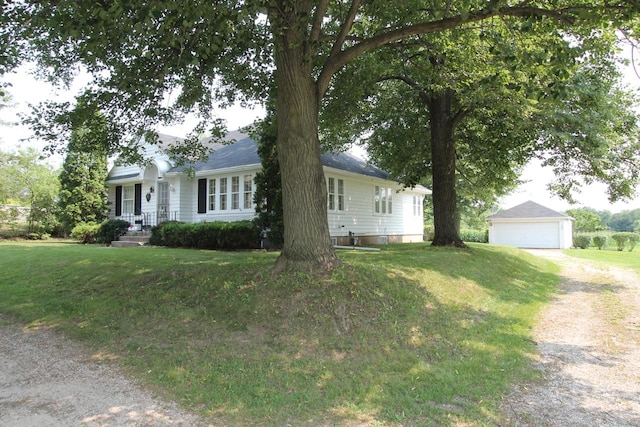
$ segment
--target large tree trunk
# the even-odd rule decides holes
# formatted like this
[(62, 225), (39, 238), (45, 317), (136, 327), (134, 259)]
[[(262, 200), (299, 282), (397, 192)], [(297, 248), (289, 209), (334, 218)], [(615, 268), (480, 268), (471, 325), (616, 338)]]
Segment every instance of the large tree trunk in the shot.
[(278, 129), (277, 144), (282, 182), (284, 233), (284, 246), (275, 268), (276, 273), (285, 270), (291, 269), (316, 272), (329, 270), (339, 263), (339, 259), (331, 243), (327, 215), (327, 192), (322, 164), (318, 131), (319, 102), (315, 83), (312, 78), (311, 62), (306, 56), (302, 35), (294, 26), (285, 30), (275, 36), (281, 39), (277, 46), (275, 57), (277, 72), (277, 117)]
[(461, 247), (465, 246), (460, 236), (460, 219), (457, 205), (455, 164), (456, 158), (454, 135), (454, 116), (452, 110), (453, 93), (449, 89), (430, 98), (431, 149), (432, 157), (432, 197), (434, 212), (434, 236), (432, 246), (454, 246)]

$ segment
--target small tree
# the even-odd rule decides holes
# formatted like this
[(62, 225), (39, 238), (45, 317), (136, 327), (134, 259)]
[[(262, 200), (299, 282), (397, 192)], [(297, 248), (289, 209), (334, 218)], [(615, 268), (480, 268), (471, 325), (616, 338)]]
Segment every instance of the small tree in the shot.
[(258, 126), (258, 152), (262, 161), (262, 170), (255, 176), (256, 189), (254, 200), (256, 204), (256, 217), (255, 222), (262, 230), (271, 243), (280, 246), (284, 241), (284, 229), (282, 195), (282, 186), (276, 144), (277, 126), (274, 114), (269, 114)]
[(610, 237), (616, 242), (617, 250), (622, 252), (627, 245), (630, 252), (634, 249), (640, 237), (636, 233), (630, 232), (621, 232), (619, 233), (615, 233)]
[(106, 150), (103, 148), (107, 140), (107, 129), (106, 122), (103, 116), (97, 114), (91, 121), (84, 126), (73, 131), (71, 139), (59, 178), (61, 186), (59, 205), (59, 218), (64, 227), (65, 233), (69, 233), (75, 226), (81, 223), (100, 223), (106, 216), (107, 190), (106, 186), (107, 170), (107, 159)]
[(0, 203), (13, 204), (29, 208), (30, 212), (27, 218), (28, 226), (28, 233), (51, 233), (55, 227), (55, 214), (56, 208), (55, 201), (58, 195), (59, 187), (55, 172), (52, 167), (42, 162), (39, 153), (31, 148), (17, 153), (6, 153), (0, 152)]
[(593, 243), (597, 246), (599, 250), (601, 250), (607, 246), (607, 237), (605, 236), (594, 236), (593, 239)]
[(588, 208), (579, 208), (577, 209), (571, 209), (566, 211), (566, 214), (574, 218), (573, 225), (574, 231), (579, 232), (592, 232), (601, 230), (605, 228), (601, 224), (602, 218), (595, 210)]
[(591, 237), (587, 235), (581, 234), (580, 235), (576, 235), (574, 238), (574, 245), (579, 248), (584, 249), (590, 248), (589, 247), (591, 243)]

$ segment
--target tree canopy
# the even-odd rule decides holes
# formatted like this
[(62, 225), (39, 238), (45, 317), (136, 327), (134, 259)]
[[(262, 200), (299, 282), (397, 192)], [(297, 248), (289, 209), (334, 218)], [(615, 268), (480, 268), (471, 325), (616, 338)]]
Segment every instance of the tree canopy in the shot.
[[(330, 243), (327, 217), (327, 195), (320, 158), (319, 117), (324, 97), (338, 89), (334, 84), (334, 76), (359, 57), (384, 46), (410, 40), (418, 40), (420, 35), (442, 33), (448, 30), (510, 17), (549, 22), (569, 38), (591, 33), (601, 27), (623, 26), (632, 38), (638, 5), (628, 0), (548, 3), (544, 2), (511, 3), (505, 0), (452, 2), (405, 0), (378, 2), (358, 0), (260, 0), (242, 2), (197, 0), (192, 2), (157, 1), (79, 2), (67, 0), (52, 2), (22, 0), (3, 2), (0, 35), (0, 70), (10, 69), (20, 58), (39, 61), (41, 71), (54, 80), (66, 82), (80, 65), (94, 76), (94, 81), (80, 97), (86, 101), (78, 106), (97, 107), (122, 125), (121, 133), (139, 134), (156, 126), (182, 117), (188, 111), (198, 112), (205, 123), (210, 123), (211, 102), (220, 99), (231, 101), (266, 100), (272, 77), (276, 87), (278, 135), (277, 145), (283, 185), (284, 246), (276, 268), (330, 269), (340, 261)], [(56, 126), (40, 126), (41, 135), (55, 139)], [(61, 105), (62, 110), (67, 111), (74, 106)]]

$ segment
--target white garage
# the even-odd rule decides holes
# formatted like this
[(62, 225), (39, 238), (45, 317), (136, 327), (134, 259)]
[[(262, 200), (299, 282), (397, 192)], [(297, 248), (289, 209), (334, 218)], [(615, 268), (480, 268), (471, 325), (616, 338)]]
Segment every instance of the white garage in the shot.
[(489, 229), (489, 243), (505, 245), (523, 248), (553, 248), (562, 249), (572, 247), (572, 217), (565, 215), (531, 201), (529, 201), (512, 208), (500, 211), (488, 217)]

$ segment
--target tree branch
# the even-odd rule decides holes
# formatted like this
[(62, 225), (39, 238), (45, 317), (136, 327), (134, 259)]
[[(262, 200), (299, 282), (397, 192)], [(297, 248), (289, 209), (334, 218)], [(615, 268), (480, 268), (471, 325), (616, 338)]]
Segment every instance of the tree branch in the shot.
[(389, 76), (384, 76), (376, 80), (378, 83), (391, 80), (395, 80), (400, 81), (406, 84), (413, 90), (418, 93), (418, 96), (424, 101), (428, 101), (429, 95), (417, 82), (405, 76), (399, 75), (391, 75)]
[(353, 0), (346, 18), (342, 25), (339, 33), (333, 46), (330, 54), (330, 58), (339, 55), (342, 51), (342, 47), (351, 29), (360, 6), (361, 0)]
[(316, 13), (314, 19), (313, 25), (312, 27), (310, 40), (314, 44), (319, 41), (321, 33), (323, 20), (326, 14), (329, 4), (330, 0), (320, 0), (320, 1), (316, 9)]
[(318, 78), (317, 84), (319, 96), (323, 96), (329, 86), (333, 74), (343, 66), (360, 55), (364, 53), (394, 42), (402, 40), (416, 35), (433, 33), (450, 29), (470, 23), (482, 21), (498, 16), (528, 17), (533, 16), (547, 17), (570, 25), (578, 19), (571, 13), (577, 8), (566, 8), (554, 10), (541, 9), (536, 7), (520, 6), (500, 8), (482, 9), (473, 13), (444, 18), (440, 20), (427, 22), (383, 32), (344, 50), (341, 47), (353, 22), (360, 0), (354, 0), (349, 13), (350, 20), (345, 22), (328, 58)]

